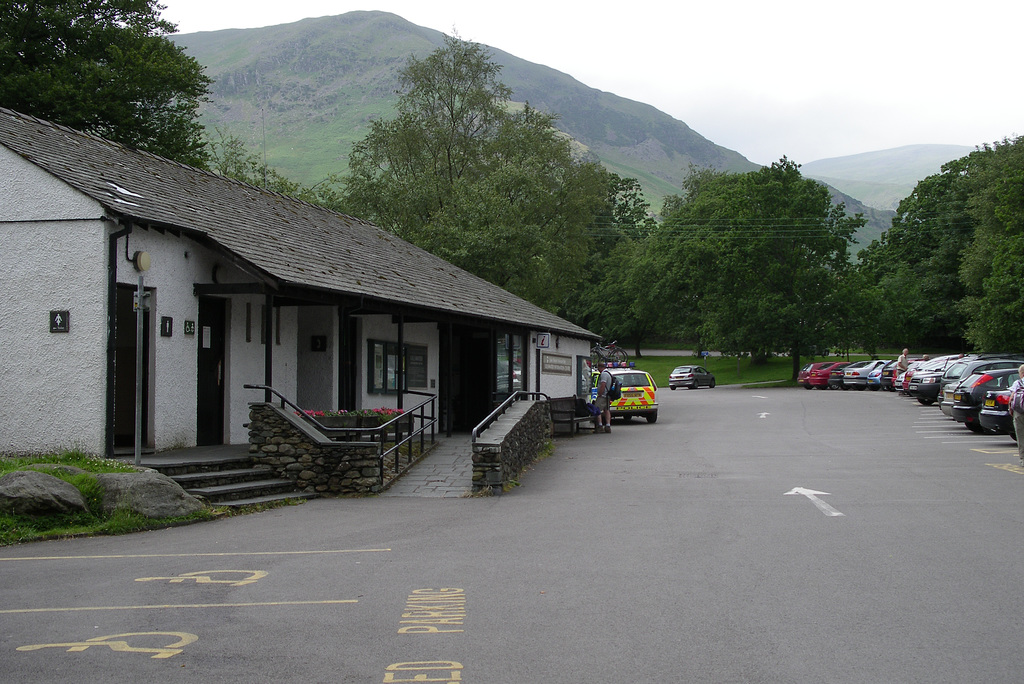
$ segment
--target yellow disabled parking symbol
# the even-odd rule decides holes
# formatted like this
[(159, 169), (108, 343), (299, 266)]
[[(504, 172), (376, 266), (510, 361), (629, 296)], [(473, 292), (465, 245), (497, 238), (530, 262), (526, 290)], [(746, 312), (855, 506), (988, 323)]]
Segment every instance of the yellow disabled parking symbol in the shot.
[[(255, 583), (269, 574), (263, 571), (241, 570), (216, 570), (214, 571), (199, 571), (187, 573), (171, 577), (156, 577), (136, 578), (136, 582), (165, 581), (172, 583), (182, 583), (186, 581), (193, 581), (197, 584), (227, 584), (231, 586), (242, 586)], [(217, 575), (220, 579), (214, 579), (213, 575)]]
[[(183, 647), (197, 641), (198, 637), (193, 634), (181, 632), (140, 632), (119, 634), (92, 638), (81, 642), (73, 642), (30, 645), (18, 647), (17, 651), (34, 651), (46, 648), (66, 648), (68, 652), (82, 652), (90, 648), (99, 646), (107, 647), (116, 652), (150, 653), (153, 659), (165, 659), (181, 653)], [(153, 637), (163, 636), (168, 638), (159, 641), (177, 640), (164, 646), (155, 647), (131, 646), (126, 639), (130, 637)]]

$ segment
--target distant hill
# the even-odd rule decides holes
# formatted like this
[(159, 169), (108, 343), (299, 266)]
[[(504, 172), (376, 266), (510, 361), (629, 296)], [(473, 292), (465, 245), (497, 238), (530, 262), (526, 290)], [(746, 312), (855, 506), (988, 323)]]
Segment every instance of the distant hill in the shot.
[(804, 176), (820, 180), (876, 209), (895, 210), (900, 200), (910, 195), (917, 183), (928, 176), (940, 173), (942, 164), (967, 155), (974, 150), (970, 147), (951, 145), (912, 145), (891, 149), (815, 161), (802, 165), (801, 170)]
[[(268, 27), (175, 35), (171, 38), (199, 62), (214, 81), (210, 101), (202, 110), (202, 120), (211, 132), (220, 127), (245, 140), (252, 151), (262, 150), (265, 138), (268, 163), (290, 179), (313, 186), (331, 173), (346, 173), (351, 145), (365, 137), (373, 119), (393, 116), (398, 98), (398, 74), (411, 55), (423, 57), (443, 45), (443, 33), (413, 24), (396, 15), (378, 11), (359, 11)], [(712, 143), (675, 118), (653, 107), (589, 87), (561, 72), (489, 47), (495, 61), (502, 65), (501, 80), (512, 89), (514, 99), (558, 116), (557, 126), (608, 168), (623, 177), (637, 178), (654, 210), (659, 210), (664, 196), (678, 194), (691, 165), (743, 173), (760, 167), (736, 152)], [(870, 224), (860, 233), (854, 253), (888, 229), (892, 213), (865, 206), (839, 184), (829, 181), (835, 201), (845, 201), (848, 213), (864, 213)]]
[(850, 246), (850, 257), (855, 259), (860, 251), (868, 247), (872, 241), (879, 239), (883, 233), (891, 227), (892, 219), (895, 215), (895, 211), (879, 209), (865, 205), (859, 200), (838, 190), (833, 186), (826, 183), (831, 193), (832, 201), (837, 204), (844, 203), (847, 215), (862, 214), (866, 221), (866, 225), (855, 234), (855, 244)]
[[(253, 151), (261, 149), (265, 125), (267, 162), (292, 179), (311, 186), (333, 172), (345, 172), (351, 144), (365, 137), (372, 119), (393, 116), (398, 87), (397, 75), (412, 54), (422, 58), (443, 44), (443, 33), (413, 24), (394, 14), (377, 11), (360, 11), (263, 28), (216, 31), (172, 36), (214, 79), (211, 102), (202, 110), (202, 122), (211, 130), (219, 126), (246, 140)], [(513, 90), (515, 100), (561, 117), (556, 125), (618, 175), (639, 179), (648, 200), (658, 209), (664, 196), (678, 193), (691, 165), (744, 173), (759, 167), (738, 153), (714, 144), (683, 123), (653, 107), (589, 87), (558, 71), (489, 47), (495, 61), (503, 66), (500, 79)]]

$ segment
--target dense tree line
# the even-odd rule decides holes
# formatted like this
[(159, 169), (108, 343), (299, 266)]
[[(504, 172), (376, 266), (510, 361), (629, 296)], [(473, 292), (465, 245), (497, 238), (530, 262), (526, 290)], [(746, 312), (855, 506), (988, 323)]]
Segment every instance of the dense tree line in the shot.
[(1020, 351), (1024, 345), (1024, 140), (1020, 137), (980, 148), (969, 155), (945, 164), (940, 173), (920, 181), (911, 195), (900, 203), (891, 229), (861, 253), (861, 267), (869, 297), (878, 302), (877, 324), (888, 343), (998, 351)]
[(207, 137), (196, 115), (210, 85), (200, 66), (165, 38), (175, 27), (160, 18), (156, 0), (39, 0), (7, 4), (0, 12), (0, 104), (369, 220), (458, 265), (602, 335), (639, 344), (658, 336), (739, 355), (790, 355), (795, 375), (802, 358), (823, 351), (909, 346), (1018, 351), (1024, 348), (1024, 149), (1021, 137), (981, 148), (923, 180), (900, 204), (890, 230), (851, 260), (853, 234), (865, 221), (832, 204), (827, 188), (802, 176), (797, 165), (785, 158), (758, 171), (738, 175), (693, 168), (677, 196), (667, 198), (659, 216), (653, 214), (636, 180), (614, 175), (556, 130), (552, 116), (510, 100), (511, 90), (500, 81), (500, 68), (482, 46), (453, 38), (424, 59), (411, 59), (401, 75), (402, 91), (396, 118), (373, 122), (369, 134), (353, 149), (347, 176), (334, 175), (310, 189), (287, 180), (226, 130)]

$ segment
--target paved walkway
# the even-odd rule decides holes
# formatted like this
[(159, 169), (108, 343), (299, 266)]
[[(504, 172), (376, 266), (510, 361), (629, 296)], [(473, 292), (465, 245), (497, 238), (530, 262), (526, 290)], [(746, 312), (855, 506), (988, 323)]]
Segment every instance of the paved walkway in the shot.
[(400, 478), (387, 490), (379, 496), (385, 497), (416, 497), (459, 498), (472, 492), (472, 454), (471, 437), (468, 433), (438, 438), (438, 446), (426, 457)]

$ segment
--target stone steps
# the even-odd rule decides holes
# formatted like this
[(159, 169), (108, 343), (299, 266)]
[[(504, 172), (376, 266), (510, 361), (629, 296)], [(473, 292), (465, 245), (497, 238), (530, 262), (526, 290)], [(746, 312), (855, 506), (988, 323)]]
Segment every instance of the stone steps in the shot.
[(188, 493), (201, 498), (213, 505), (236, 507), (290, 499), (310, 499), (316, 495), (296, 491), (293, 480), (277, 477), (272, 469), (265, 467), (255, 467), (246, 449), (224, 447), (205, 449), (200, 447), (144, 457), (141, 464), (171, 477)]

